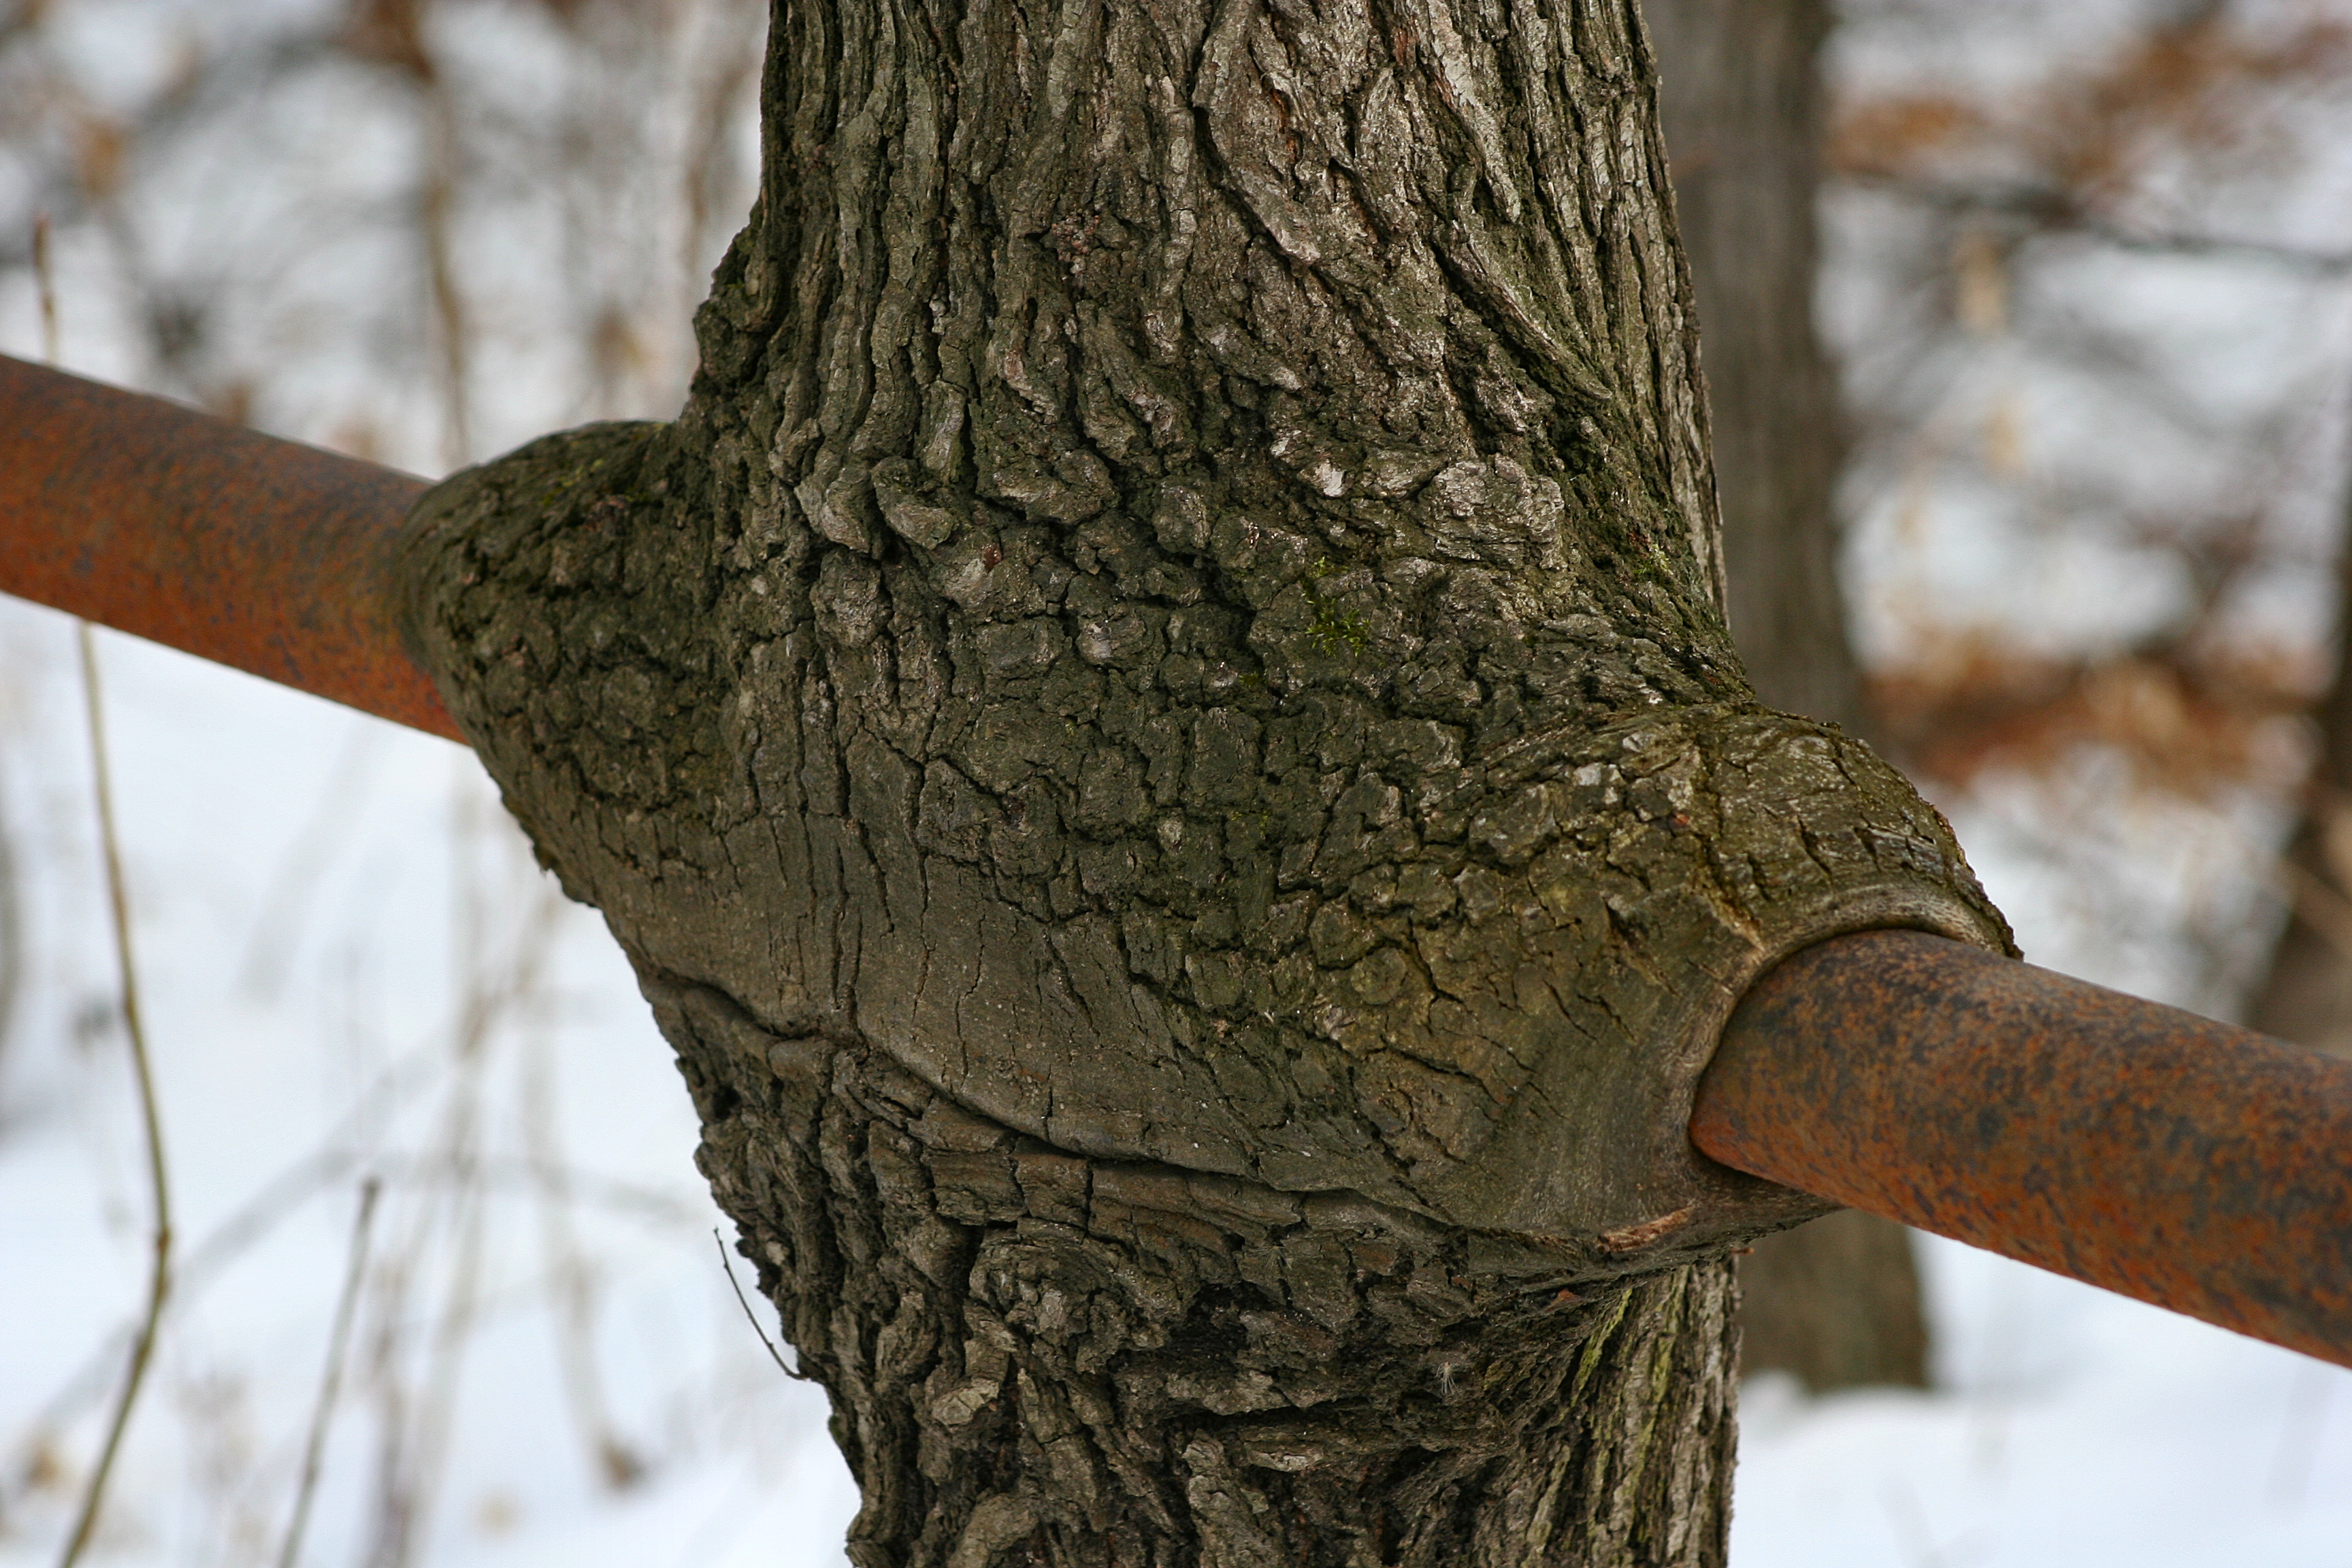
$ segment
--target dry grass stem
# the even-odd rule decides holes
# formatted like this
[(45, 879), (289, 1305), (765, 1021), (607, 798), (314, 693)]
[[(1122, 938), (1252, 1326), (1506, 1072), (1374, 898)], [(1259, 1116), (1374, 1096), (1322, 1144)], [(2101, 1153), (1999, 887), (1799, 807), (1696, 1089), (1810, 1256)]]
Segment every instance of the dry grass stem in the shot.
[(296, 1568), (321, 1470), (327, 1436), (338, 1397), (365, 1268), (374, 1211), (381, 1189), (379, 1182), (372, 1178), (362, 1183), (351, 1242), (349, 1260), (332, 1325), (322, 1377), (310, 1423), (294, 1508), (278, 1559), (278, 1568)]
[(14, 841), (10, 834), (5, 791), (0, 789), (0, 1059), (5, 1059), (19, 995), (23, 993), (26, 967), (24, 913)]
[(87, 1486), (79, 1520), (60, 1559), (60, 1568), (73, 1568), (87, 1548), (102, 1509), (106, 1487), (151, 1363), (171, 1288), (172, 1218), (168, 1174), (155, 1087), (142, 1011), (105, 735), (104, 712), (93, 631), (87, 622), (78, 624), (78, 641), (91, 748), (94, 785), (110, 917), (120, 971), (121, 1005), (139, 1094), (153, 1213), (150, 1284), (144, 1319), (134, 1340), (122, 1385), (100, 1456)]
[(445, 460), (452, 469), (474, 460), (469, 355), (472, 338), (455, 253), (454, 224), (458, 195), (460, 127), (445, 87), (437, 76), (428, 76), (424, 86), (427, 98), (430, 157), (419, 215), (434, 318), (439, 331), (442, 389), (445, 416)]
[(338, 841), (348, 837), (376, 775), (375, 762), (383, 730), (372, 721), (355, 723), (348, 741), (322, 787), (311, 816), (279, 862), (262, 903), (242, 969), (243, 984), (262, 1000), (274, 1000), (285, 986), (307, 913)]
[[(502, 1025), (536, 992), (551, 947), (561, 905), (542, 896), (503, 967), (490, 963), (488, 893), (469, 851), (483, 841), (485, 803), (468, 783), (460, 785), (457, 800), (459, 879), (456, 953), (465, 983), (451, 1047), (457, 1071), (437, 1149), (420, 1169), (432, 1201), (421, 1207), (394, 1270), (395, 1287), (384, 1293), (374, 1363), (384, 1423), (374, 1535), (367, 1559), (371, 1568), (406, 1568), (422, 1547), (452, 1440), (465, 1355), (481, 1304), (480, 1281), (488, 1216), (482, 1126), (483, 1083), (490, 1046)], [(436, 1234), (447, 1237), (449, 1271), (443, 1303), (433, 1330), (420, 1395), (413, 1404), (399, 1372), (401, 1297), (422, 1267)]]
[[(360, 1159), (359, 1134), (362, 1123), (405, 1104), (433, 1080), (428, 1070), (439, 1063), (421, 1050), (379, 1076), (318, 1146), (257, 1188), (242, 1207), (219, 1223), (196, 1244), (174, 1254), (173, 1300), (184, 1310), (205, 1287), (327, 1185), (341, 1179)], [(56, 1433), (103, 1394), (110, 1371), (127, 1352), (139, 1329), (136, 1321), (121, 1327), (61, 1384), (28, 1426), (29, 1436), (19, 1444), (6, 1474), (12, 1479), (7, 1490), (0, 1492), (1, 1515), (25, 1489), (13, 1479), (38, 1469), (37, 1456), (54, 1444)], [(607, 1205), (649, 1215), (660, 1213), (658, 1196), (623, 1189), (599, 1190), (593, 1197)]]
[(521, 1100), (522, 1131), (536, 1195), (551, 1302), (567, 1402), (592, 1454), (601, 1480), (613, 1490), (625, 1490), (646, 1479), (646, 1462), (622, 1437), (611, 1415), (595, 1352), (596, 1279), (572, 1225), (573, 1194), (571, 1174), (562, 1159), (557, 1128), (552, 1054), (544, 1030), (535, 1031), (526, 1058)]

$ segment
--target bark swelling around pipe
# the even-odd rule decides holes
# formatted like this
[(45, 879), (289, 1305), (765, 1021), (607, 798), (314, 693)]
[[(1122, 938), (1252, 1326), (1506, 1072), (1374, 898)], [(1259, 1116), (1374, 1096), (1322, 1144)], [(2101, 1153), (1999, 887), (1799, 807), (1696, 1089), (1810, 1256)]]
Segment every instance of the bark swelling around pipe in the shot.
[(421, 506), (407, 562), (411, 635), (549, 865), (606, 916), (643, 977), (704, 1118), (703, 1165), (835, 1415), (867, 1500), (851, 1541), (860, 1564), (1687, 1563), (1720, 1559), (1729, 1442), (1726, 1246), (1821, 1205), (1696, 1158), (1684, 1134), (1693, 1080), (1746, 982), (1780, 956), (1835, 931), (1896, 923), (2006, 944), (1940, 818), (1860, 745), (1755, 705), (1724, 633), (1699, 392), (1645, 46), (1624, 0), (1162, 0), (789, 2), (774, 11), (761, 200), (698, 319), (704, 370), (678, 422), (568, 433), (452, 479)]

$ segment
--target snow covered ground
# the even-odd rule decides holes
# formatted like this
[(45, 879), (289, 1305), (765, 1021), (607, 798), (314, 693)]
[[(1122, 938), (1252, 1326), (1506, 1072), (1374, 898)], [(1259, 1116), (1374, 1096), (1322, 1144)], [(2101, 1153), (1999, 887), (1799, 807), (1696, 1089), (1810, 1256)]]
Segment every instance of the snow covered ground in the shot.
[(1736, 1568), (1885, 1563), (1897, 1568), (2025, 1568), (2029, 1565), (2235, 1568), (2340, 1568), (2352, 1562), (2352, 1373), (1933, 1237), (1926, 1248), (1940, 1385), (1935, 1394), (1860, 1393), (1811, 1401), (1776, 1374), (1745, 1387), (1732, 1553)]
[[(275, 1562), (295, 1490), (364, 1176), (384, 1187), (303, 1562), (378, 1563), (405, 1519), (412, 1563), (443, 1565), (834, 1564), (856, 1500), (814, 1392), (772, 1365), (720, 1269), (715, 1214), (692, 1167), (693, 1116), (622, 963), (592, 915), (553, 897), (463, 752), (110, 634), (100, 651), (149, 1032), (158, 1065), (179, 1226), (182, 1281), (94, 1560), (128, 1567)], [(1940, 1348), (1940, 1390), (1811, 1400), (1772, 1379), (1747, 1390), (1735, 1545), (1739, 1568), (1802, 1564), (2335, 1568), (2352, 1563), (2352, 1375), (1958, 1247), (1933, 1243), (1928, 1260)], [(33, 942), (31, 976), (0, 1069), (0, 1568), (52, 1563), (94, 1447), (143, 1278), (146, 1199), (103, 910), (69, 624), (13, 602), (0, 606), (0, 759)], [(2022, 865), (2011, 891), (2033, 902)]]

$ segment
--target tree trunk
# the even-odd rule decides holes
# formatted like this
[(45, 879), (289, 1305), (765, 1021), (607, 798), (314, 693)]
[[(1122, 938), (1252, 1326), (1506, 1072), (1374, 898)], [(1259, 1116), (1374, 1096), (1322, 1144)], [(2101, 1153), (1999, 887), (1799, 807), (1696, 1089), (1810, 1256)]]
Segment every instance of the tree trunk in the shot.
[(1693, 1086), (1728, 1009), (1765, 965), (1834, 931), (1901, 924), (2006, 943), (1939, 817), (1860, 746), (1755, 705), (1722, 626), (1703, 418), (1645, 45), (1630, 0), (1295, 4), (779, 0), (765, 82), (763, 191), (698, 320), (703, 371), (675, 425), (591, 426), (452, 479), (420, 505), (404, 563), (409, 634), (547, 863), (604, 915), (640, 973), (702, 1114), (701, 1164), (834, 1415), (866, 1500), (849, 1547), (860, 1565), (1659, 1564), (1720, 1562), (1731, 1447), (1728, 1247), (1821, 1205), (1703, 1160), (1685, 1133)]
[[(1816, 205), (1825, 114), (1820, 55), (1831, 24), (1826, 0), (1644, 0), (1661, 62), (1663, 119), (1704, 339), (1731, 628), (1749, 678), (1764, 702), (1870, 735), (1836, 572), (1835, 484), (1845, 454), (1836, 377), (1816, 331), (1812, 300), (1818, 271)], [(1844, 1210), (1791, 1231), (1762, 1238), (1740, 1266), (1744, 1366), (1792, 1372), (1815, 1392), (1864, 1384), (1926, 1385), (1927, 1334), (1909, 1232), (1891, 1221)]]
[(2267, 1034), (2330, 1053), (2352, 1055), (2352, 531), (2348, 531), (2338, 569), (2338, 647), (2334, 674), (2313, 716), (2319, 745), (2305, 788), (2304, 812), (2284, 858), (2290, 911), (2252, 1001), (2248, 1023)]

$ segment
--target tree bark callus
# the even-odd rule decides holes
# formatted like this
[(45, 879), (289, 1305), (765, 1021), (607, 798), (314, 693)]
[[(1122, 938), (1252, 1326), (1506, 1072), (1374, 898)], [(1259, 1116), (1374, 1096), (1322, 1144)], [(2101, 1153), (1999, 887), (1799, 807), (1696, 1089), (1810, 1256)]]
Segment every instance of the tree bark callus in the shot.
[(677, 424), (590, 427), (451, 479), (420, 506), (406, 561), (410, 635), (542, 856), (630, 952), (698, 1099), (705, 1168), (835, 1409), (866, 1497), (852, 1548), (866, 1564), (1681, 1563), (1719, 1560), (1728, 1449), (1724, 1248), (1822, 1206), (1696, 1157), (1683, 1131), (1695, 1077), (1747, 981), (1784, 952), (1837, 931), (1895, 923), (2006, 943), (1940, 818), (1859, 744), (1756, 706), (1723, 629), (1700, 398), (1644, 41), (1626, 0), (1055, 3), (786, 1), (773, 12), (761, 199), (698, 319), (703, 374)]

